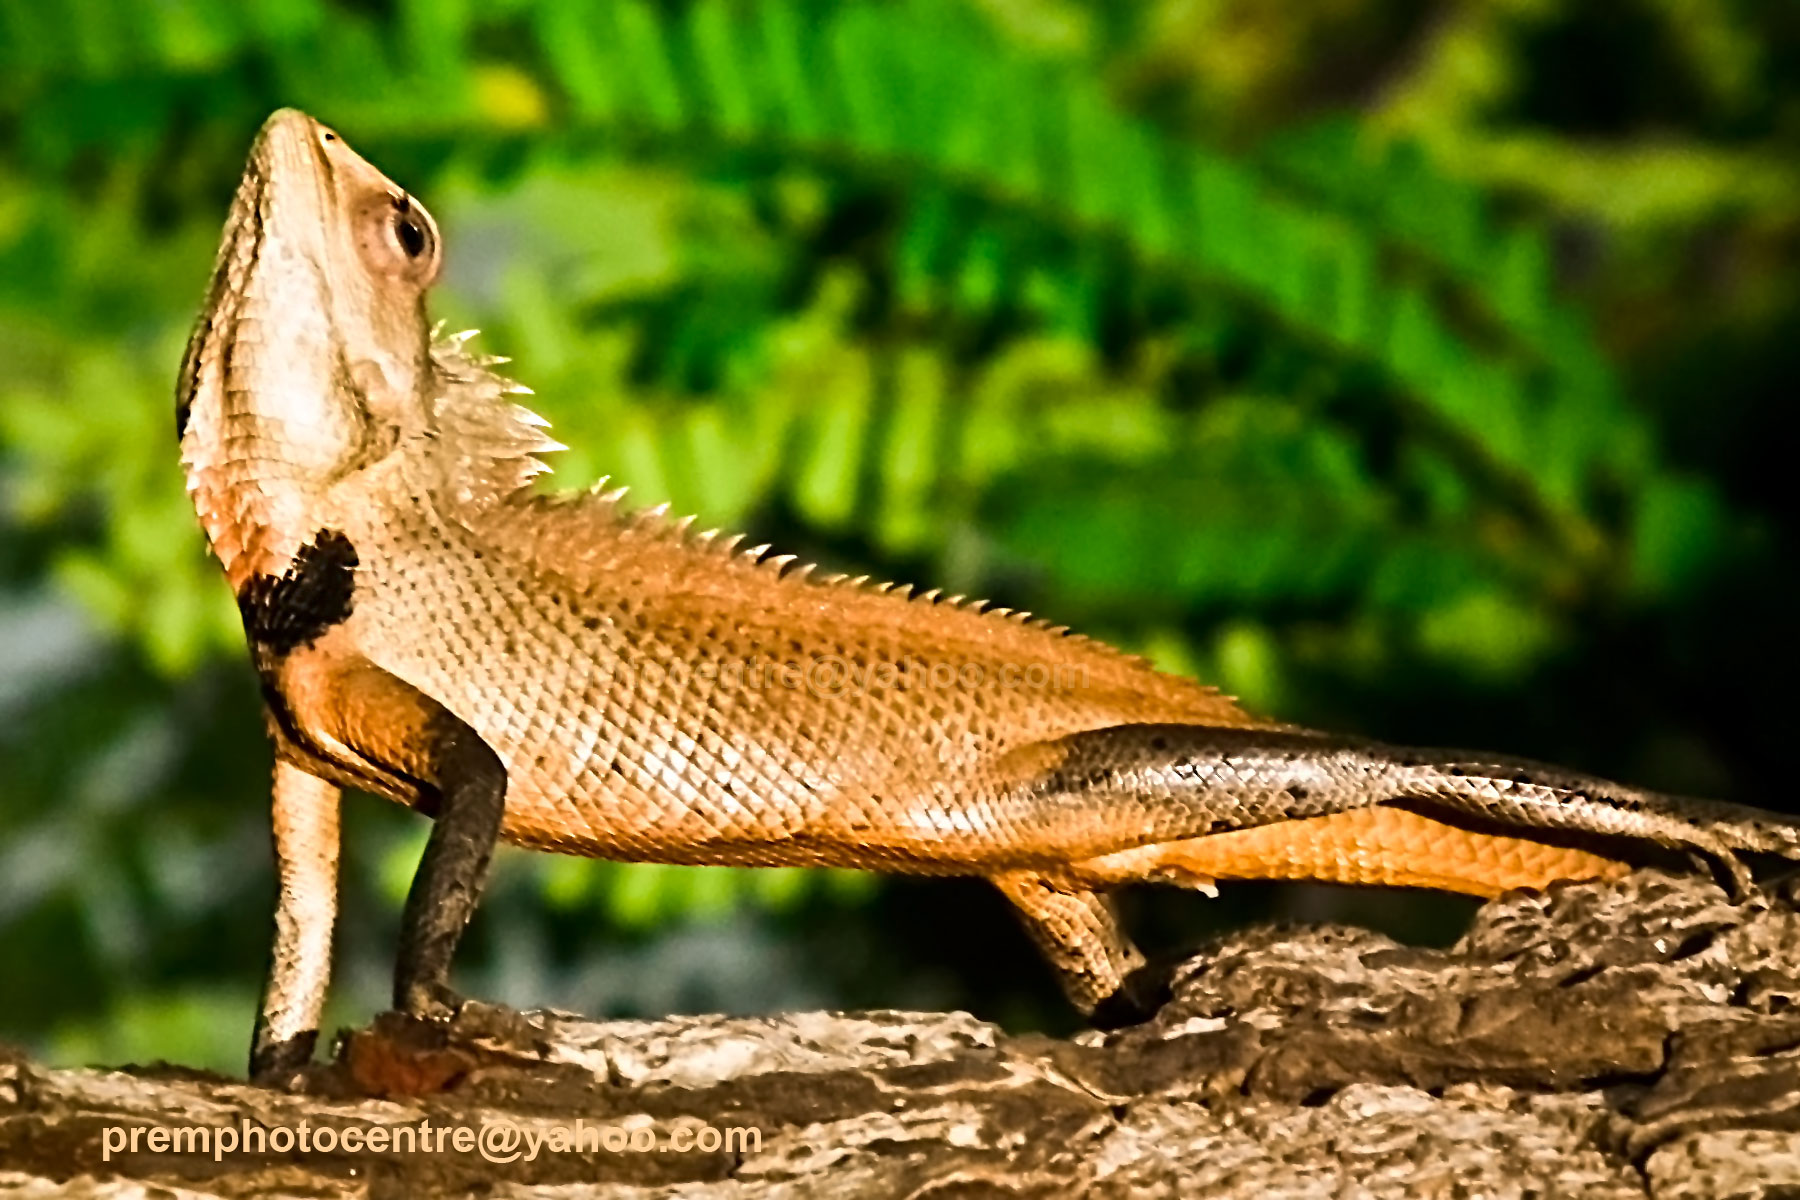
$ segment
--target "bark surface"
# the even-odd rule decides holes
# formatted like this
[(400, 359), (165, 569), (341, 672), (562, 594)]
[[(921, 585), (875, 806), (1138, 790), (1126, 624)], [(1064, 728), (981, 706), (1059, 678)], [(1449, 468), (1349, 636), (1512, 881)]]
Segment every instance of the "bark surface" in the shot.
[[(561, 1014), (470, 1009), (447, 1032), (389, 1016), (352, 1035), (290, 1095), (173, 1067), (57, 1071), (0, 1053), (0, 1195), (384, 1197), (441, 1194), (547, 1198), (599, 1194), (634, 1198), (1202, 1196), (1355, 1197), (1766, 1197), (1800, 1195), (1800, 917), (1793, 883), (1763, 889), (1736, 906), (1709, 880), (1644, 871), (1616, 883), (1565, 885), (1490, 902), (1454, 948), (1424, 951), (1347, 927), (1255, 928), (1203, 948), (1176, 971), (1173, 1001), (1146, 1026), (1066, 1040), (1009, 1034), (966, 1015), (882, 1012), (595, 1023)], [(150, 1152), (151, 1129), (298, 1128), (309, 1127), (311, 1151)], [(419, 1127), (489, 1130), (487, 1147), (439, 1151), (344, 1151), (343, 1131)], [(663, 1150), (554, 1149), (579, 1119), (589, 1138), (655, 1137)], [(669, 1143), (708, 1139), (754, 1128), (757, 1144), (674, 1151)], [(106, 1152), (110, 1130), (140, 1129), (137, 1151)]]

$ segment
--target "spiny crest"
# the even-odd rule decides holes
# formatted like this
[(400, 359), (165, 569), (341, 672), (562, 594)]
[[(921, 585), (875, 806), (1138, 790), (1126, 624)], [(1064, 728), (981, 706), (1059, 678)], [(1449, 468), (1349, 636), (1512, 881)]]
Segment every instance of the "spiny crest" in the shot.
[[(530, 389), (490, 370), (507, 359), (469, 354), (466, 347), (475, 330), (441, 336), (441, 328), (434, 330), (433, 359), (446, 386), (437, 403), (441, 437), (457, 456), (455, 467), (460, 500), (484, 508), (519, 493), (550, 467), (535, 456), (567, 448), (544, 433), (549, 422), (505, 397), (530, 394)], [(770, 555), (770, 543), (738, 549), (747, 535), (713, 528), (694, 533), (695, 514), (671, 517), (668, 501), (632, 510), (625, 507), (628, 486), (606, 487), (610, 477), (603, 476), (589, 489), (532, 498), (554, 509), (572, 509), (616, 536), (649, 539), (725, 560), (735, 567), (763, 572), (784, 586), (842, 588), (892, 596), (906, 603), (971, 613), (1099, 648), (1135, 664), (1145, 661), (1033, 615), (957, 594), (945, 596), (939, 588), (916, 594), (914, 585), (871, 581), (870, 575), (815, 574), (818, 565), (791, 554)]]
[(547, 434), (548, 421), (507, 397), (532, 394), (530, 389), (491, 370), (507, 359), (470, 354), (466, 344), (475, 335), (473, 330), (441, 336), (441, 325), (433, 331), (432, 360), (441, 385), (434, 400), (439, 444), (448, 455), (447, 474), (458, 502), (482, 510), (527, 487), (534, 478), (551, 470), (538, 456), (567, 448)]
[(696, 515), (670, 516), (669, 502), (634, 509), (626, 506), (627, 486), (608, 488), (610, 477), (602, 477), (590, 489), (542, 498), (549, 504), (574, 505), (617, 537), (647, 538), (720, 560), (734, 567), (764, 573), (784, 586), (838, 588), (888, 596), (914, 605), (966, 612), (1092, 646), (1135, 664), (1146, 661), (1022, 610), (991, 605), (986, 599), (970, 599), (962, 594), (944, 595), (941, 588), (917, 593), (913, 584), (872, 580), (872, 576), (835, 573), (816, 575), (817, 563), (803, 562), (794, 554), (771, 554), (768, 542), (740, 549), (747, 535), (714, 528), (695, 531)]

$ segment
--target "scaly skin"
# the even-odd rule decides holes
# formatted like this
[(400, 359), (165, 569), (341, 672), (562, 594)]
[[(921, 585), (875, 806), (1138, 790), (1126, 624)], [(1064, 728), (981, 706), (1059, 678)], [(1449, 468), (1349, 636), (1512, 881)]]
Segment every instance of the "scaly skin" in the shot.
[(1140, 963), (1102, 893), (1137, 880), (1210, 888), (1216, 878), (1283, 877), (1426, 886), (1486, 895), (1563, 878), (1615, 876), (1632, 838), (1702, 854), (1741, 893), (1749, 879), (1734, 850), (1797, 851), (1794, 829), (1763, 813), (1672, 800), (1526, 761), (1397, 749), (1259, 721), (1220, 693), (1021, 614), (832, 577), (619, 503), (620, 492), (543, 497), (527, 487), (554, 443), (510, 395), (522, 392), (454, 337), (433, 340), (423, 301), (440, 263), (437, 231), (426, 211), (316, 121), (289, 110), (272, 116), (254, 146), (177, 389), (183, 460), (199, 517), (240, 603), (275, 742), (274, 827), (281, 882), (274, 960), (251, 1058), (255, 1075), (277, 1078), (310, 1056), (327, 984), (341, 787), (359, 787), (419, 808), (438, 819), (404, 914), (395, 1005), (418, 1016), (441, 1016), (457, 1004), (446, 977), (497, 837), (563, 853), (675, 863), (832, 865), (988, 877), (1014, 903), (1082, 1010), (1131, 1014)]

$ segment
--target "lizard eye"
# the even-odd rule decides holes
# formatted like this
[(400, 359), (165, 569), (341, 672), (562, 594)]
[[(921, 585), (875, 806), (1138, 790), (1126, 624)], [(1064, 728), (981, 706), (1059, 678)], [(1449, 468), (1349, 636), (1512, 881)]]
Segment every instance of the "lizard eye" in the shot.
[(440, 253), (436, 226), (429, 213), (404, 192), (394, 192), (382, 198), (364, 240), (364, 249), (371, 267), (381, 274), (400, 276), (422, 288), (431, 285), (437, 273)]
[(391, 229), (395, 243), (405, 258), (416, 263), (425, 263), (436, 256), (436, 229), (428, 213), (404, 192), (394, 197)]
[(428, 248), (428, 235), (422, 223), (411, 212), (402, 211), (396, 215), (394, 223), (394, 232), (403, 252), (410, 258), (416, 260), (422, 257)]

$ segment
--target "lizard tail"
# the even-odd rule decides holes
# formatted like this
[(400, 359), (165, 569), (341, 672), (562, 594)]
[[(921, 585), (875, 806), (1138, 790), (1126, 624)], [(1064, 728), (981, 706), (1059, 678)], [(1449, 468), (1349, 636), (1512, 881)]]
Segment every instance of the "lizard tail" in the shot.
[(1145, 724), (1108, 727), (1016, 748), (997, 765), (1010, 784), (991, 797), (977, 815), (990, 826), (1031, 831), (1032, 842), (1065, 861), (1093, 858), (1136, 846), (1174, 842), (1341, 813), (1395, 801), (1529, 835), (1533, 829), (1649, 842), (1700, 857), (1735, 898), (1748, 894), (1753, 882), (1739, 852), (1769, 852), (1800, 861), (1800, 823), (1736, 805), (1671, 797), (1534, 761), (1453, 751), (1408, 748), (1302, 730)]
[(1675, 797), (1529, 760), (1430, 750), (1371, 746), (1368, 751), (1382, 761), (1397, 799), (1411, 799), (1511, 825), (1644, 840), (1701, 857), (1733, 896), (1741, 899), (1751, 888), (1750, 870), (1737, 858), (1740, 852), (1763, 852), (1800, 860), (1800, 822), (1745, 806), (1716, 801)]

